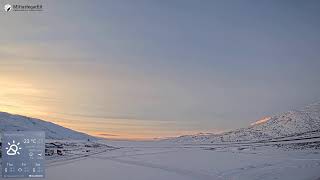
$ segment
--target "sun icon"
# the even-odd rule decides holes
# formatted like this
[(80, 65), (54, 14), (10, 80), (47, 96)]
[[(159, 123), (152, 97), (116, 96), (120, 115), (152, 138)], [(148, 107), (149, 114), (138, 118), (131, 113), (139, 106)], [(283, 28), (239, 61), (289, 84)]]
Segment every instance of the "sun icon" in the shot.
[(19, 147), (20, 143), (21, 142), (17, 142), (17, 144), (13, 139), (12, 144), (9, 142), (8, 143), (9, 147), (4, 148), (7, 150), (7, 155), (18, 155), (16, 154), (20, 155), (20, 154), (19, 150), (23, 148)]

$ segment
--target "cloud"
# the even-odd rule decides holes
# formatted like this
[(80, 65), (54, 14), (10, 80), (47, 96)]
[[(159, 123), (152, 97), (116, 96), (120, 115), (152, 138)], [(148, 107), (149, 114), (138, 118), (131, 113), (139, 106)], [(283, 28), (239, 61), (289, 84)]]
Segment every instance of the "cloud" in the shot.
[(111, 137), (120, 136), (118, 135), (112, 134), (102, 133), (97, 135), (106, 136), (110, 136), (108, 137), (113, 136)]
[(86, 114), (71, 113), (67, 113), (59, 112), (60, 113), (55, 113), (57, 114), (70, 116), (83, 117), (87, 118), (104, 119), (118, 119), (135, 120), (139, 120), (139, 118), (131, 116), (114, 116), (102, 115)]

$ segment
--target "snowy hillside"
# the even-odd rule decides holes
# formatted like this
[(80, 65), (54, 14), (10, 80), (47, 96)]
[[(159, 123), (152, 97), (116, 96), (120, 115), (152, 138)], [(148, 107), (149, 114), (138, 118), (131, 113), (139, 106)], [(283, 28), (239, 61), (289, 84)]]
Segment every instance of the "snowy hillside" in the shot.
[(0, 112), (0, 132), (5, 130), (8, 131), (13, 131), (34, 130), (41, 130), (46, 132), (46, 138), (49, 139), (64, 139), (85, 140), (89, 139), (92, 140), (98, 139), (96, 138), (83, 133), (78, 132), (55, 124), (50, 122), (44, 121), (39, 119), (31, 118), (19, 115), (15, 115), (3, 112)]
[(169, 141), (179, 142), (186, 143), (199, 142), (203, 143), (228, 142), (251, 141), (255, 141), (268, 140), (278, 138), (301, 136), (307, 137), (312, 136), (320, 136), (320, 101), (300, 109), (289, 111), (272, 117), (268, 117), (251, 124), (251, 126), (247, 128), (243, 128), (219, 134), (199, 135), (191, 135), (181, 136), (177, 138), (169, 139)]

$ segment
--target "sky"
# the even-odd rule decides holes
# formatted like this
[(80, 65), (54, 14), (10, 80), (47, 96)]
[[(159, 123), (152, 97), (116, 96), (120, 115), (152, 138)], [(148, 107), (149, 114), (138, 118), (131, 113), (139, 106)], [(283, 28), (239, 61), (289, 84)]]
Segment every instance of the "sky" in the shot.
[[(1, 0), (0, 23), (0, 111), (24, 115), (44, 119), (76, 130), (103, 137), (121, 139), (143, 139), (158, 138), (203, 132), (220, 132), (247, 126), (260, 119), (309, 104), (320, 100), (320, 1), (316, 0), (303, 1), (297, 0), (242, 1), (220, 0), (167, 0), (159, 1), (155, 0), (59, 1), (30, 0), (26, 1)], [(43, 4), (43, 12), (5, 12), (2, 7), (8, 3), (15, 4)]]

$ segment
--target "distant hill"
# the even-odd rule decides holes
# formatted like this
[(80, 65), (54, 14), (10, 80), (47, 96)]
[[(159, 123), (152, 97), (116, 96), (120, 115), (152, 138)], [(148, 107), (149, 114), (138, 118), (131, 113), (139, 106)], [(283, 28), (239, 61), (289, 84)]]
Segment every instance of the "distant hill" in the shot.
[(168, 139), (165, 141), (170, 141), (184, 143), (203, 143), (228, 142), (251, 141), (255, 141), (271, 139), (294, 136), (299, 136), (303, 135), (307, 136), (316, 135), (320, 136), (320, 101), (309, 105), (301, 109), (293, 110), (276, 115), (271, 117), (267, 117), (254, 123), (250, 126), (246, 128), (242, 128), (219, 134), (206, 134), (188, 135), (182, 136), (175, 138)]
[(11, 114), (4, 112), (0, 112), (0, 132), (5, 131), (21, 131), (38, 130), (45, 131), (46, 135), (46, 139), (57, 139), (62, 140), (66, 139), (81, 140), (86, 140), (88, 139), (93, 140), (97, 140), (97, 138), (86, 134), (69, 129), (53, 123), (34, 118), (32, 118), (24, 116)]

